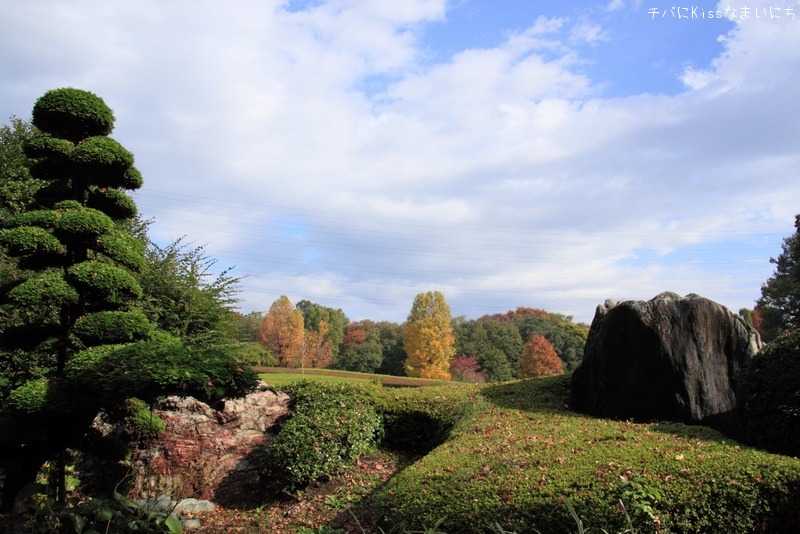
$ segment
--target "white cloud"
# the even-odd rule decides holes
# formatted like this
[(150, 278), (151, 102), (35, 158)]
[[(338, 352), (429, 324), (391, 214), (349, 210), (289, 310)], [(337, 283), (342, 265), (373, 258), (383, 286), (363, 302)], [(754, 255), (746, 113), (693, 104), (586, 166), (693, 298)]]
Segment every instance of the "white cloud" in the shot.
[[(157, 216), (154, 231), (165, 240), (185, 234), (246, 275), (246, 309), (265, 310), (281, 294), (343, 308), (353, 318), (403, 320), (417, 291), (443, 289), (456, 312), (474, 316), (529, 304), (590, 320), (596, 304), (607, 298), (649, 298), (663, 290), (702, 293), (734, 308), (752, 302), (771, 269), (767, 261), (781, 235), (789, 231), (800, 200), (797, 101), (800, 31), (788, 22), (743, 21), (725, 39), (725, 51), (712, 64), (685, 69), (681, 78), (688, 90), (676, 95), (645, 94), (605, 99), (585, 71), (579, 45), (610, 39), (604, 28), (593, 23), (541, 17), (494, 48), (462, 50), (447, 61), (431, 65), (421, 41), (427, 25), (446, 19), (446, 1), (382, 2), (323, 2), (307, 10), (287, 12), (284, 2), (244, 2), (235, 9), (219, 3), (141, 1), (113, 7), (90, 0), (64, 5), (53, 2), (16, 3), (8, 9), (0, 26), (0, 50), (9, 60), (0, 88), (4, 112), (24, 115), (36, 97), (52, 86), (75, 85), (95, 90), (114, 108), (119, 121), (115, 136), (135, 153), (146, 184), (137, 199), (145, 214)], [(605, 6), (612, 12), (625, 6), (616, 0)], [(367, 91), (364, 80), (377, 80)]]

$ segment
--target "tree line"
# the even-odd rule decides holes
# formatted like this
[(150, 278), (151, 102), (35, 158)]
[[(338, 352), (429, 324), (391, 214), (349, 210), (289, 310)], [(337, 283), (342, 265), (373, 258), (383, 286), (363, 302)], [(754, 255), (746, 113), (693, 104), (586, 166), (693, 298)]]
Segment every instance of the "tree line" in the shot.
[(235, 315), (237, 340), (250, 347), (239, 353), (255, 365), (270, 365), (301, 368), (329, 368), (359, 372), (474, 382), (499, 381), (556, 374), (574, 369), (580, 362), (588, 330), (588, 325), (573, 322), (571, 317), (534, 308), (521, 307), (503, 314), (486, 315), (477, 319), (453, 317), (444, 295), (437, 290), (416, 295), (406, 321), (402, 323), (369, 320), (351, 321), (342, 310), (303, 300), (294, 305), (286, 296), (281, 296), (266, 311)]

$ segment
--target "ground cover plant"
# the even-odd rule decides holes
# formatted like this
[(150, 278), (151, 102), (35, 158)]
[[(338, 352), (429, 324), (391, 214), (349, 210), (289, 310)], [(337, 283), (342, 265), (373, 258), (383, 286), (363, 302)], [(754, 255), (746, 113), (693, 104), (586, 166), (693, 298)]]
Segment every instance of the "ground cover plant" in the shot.
[(379, 516), (378, 526), (387, 531), (401, 524), (409, 531), (437, 524), (442, 532), (489, 532), (497, 523), (507, 530), (519, 532), (564, 532), (573, 530), (568, 501), (586, 526), (618, 533), (628, 528), (626, 511), (638, 532), (791, 532), (798, 528), (797, 511), (800, 507), (800, 460), (744, 447), (705, 427), (676, 424), (637, 424), (579, 416), (566, 408), (568, 377), (555, 377), (483, 387), (481, 394), (483, 400), (473, 417), (454, 432), (451, 439), (394, 477), (375, 498)]

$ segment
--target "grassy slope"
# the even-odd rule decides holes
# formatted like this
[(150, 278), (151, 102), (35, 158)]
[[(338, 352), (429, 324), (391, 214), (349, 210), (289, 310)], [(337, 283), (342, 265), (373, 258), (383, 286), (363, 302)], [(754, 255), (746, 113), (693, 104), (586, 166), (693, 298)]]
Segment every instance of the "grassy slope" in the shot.
[(253, 369), (259, 374), (260, 378), (272, 386), (279, 387), (302, 379), (329, 382), (364, 383), (378, 383), (390, 386), (423, 387), (428, 386), (453, 385), (453, 382), (375, 374), (363, 373), (325, 369), (308, 369), (273, 367), (257, 367)]
[(577, 529), (564, 503), (568, 498), (587, 526), (617, 532), (627, 526), (621, 500), (640, 532), (744, 532), (762, 529), (775, 533), (782, 522), (796, 520), (800, 502), (800, 460), (745, 448), (706, 428), (671, 424), (637, 424), (584, 417), (566, 409), (568, 379), (560, 377), (484, 387), (475, 415), (458, 429), (451, 439), (394, 478), (383, 491), (378, 500), (384, 531), (403, 523), (409, 530), (443, 521), (439, 527), (446, 532), (487, 532), (494, 523), (518, 532), (573, 532)]

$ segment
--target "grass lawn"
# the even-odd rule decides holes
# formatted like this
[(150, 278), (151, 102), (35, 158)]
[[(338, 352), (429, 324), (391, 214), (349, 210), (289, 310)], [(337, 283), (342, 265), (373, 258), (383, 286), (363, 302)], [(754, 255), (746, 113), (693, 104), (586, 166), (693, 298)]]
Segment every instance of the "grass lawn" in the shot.
[(447, 381), (423, 379), (385, 375), (333, 370), (329, 369), (301, 369), (278, 367), (256, 367), (255, 370), (261, 379), (271, 386), (278, 387), (300, 380), (309, 380), (336, 383), (379, 383), (386, 386), (409, 387), (422, 387), (442, 385), (454, 385), (455, 383)]

